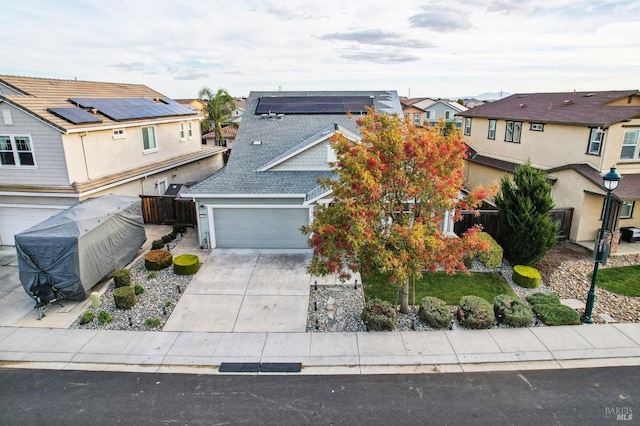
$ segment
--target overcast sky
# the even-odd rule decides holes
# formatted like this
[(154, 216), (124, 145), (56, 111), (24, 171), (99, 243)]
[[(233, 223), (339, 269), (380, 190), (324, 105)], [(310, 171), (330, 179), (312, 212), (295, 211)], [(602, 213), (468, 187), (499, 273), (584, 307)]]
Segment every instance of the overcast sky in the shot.
[(173, 98), (193, 98), (201, 87), (225, 88), (234, 96), (245, 96), (252, 90), (354, 90), (393, 89), (403, 96), (458, 97), (489, 92), (537, 92), (587, 90), (640, 89), (640, 0), (478, 0), (450, 1), (386, 0), (252, 1), (150, 0), (146, 1), (52, 0), (2, 0), (0, 7), (0, 74), (144, 84)]

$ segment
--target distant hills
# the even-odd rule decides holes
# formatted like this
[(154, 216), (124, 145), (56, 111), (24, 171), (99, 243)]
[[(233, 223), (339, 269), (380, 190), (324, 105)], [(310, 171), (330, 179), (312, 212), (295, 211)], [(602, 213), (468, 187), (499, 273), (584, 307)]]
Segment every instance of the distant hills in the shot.
[(465, 99), (472, 98), (480, 100), (498, 100), (504, 98), (505, 98), (511, 95), (511, 93), (507, 92), (487, 92), (474, 96), (469, 96), (462, 99)]

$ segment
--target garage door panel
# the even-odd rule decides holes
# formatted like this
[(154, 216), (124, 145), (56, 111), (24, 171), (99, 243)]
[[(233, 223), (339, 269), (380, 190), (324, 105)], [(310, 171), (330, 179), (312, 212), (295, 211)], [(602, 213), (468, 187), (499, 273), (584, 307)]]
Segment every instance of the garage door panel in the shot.
[(0, 207), (0, 245), (15, 245), (14, 235), (19, 233), (37, 224), (62, 211), (66, 206), (59, 209), (39, 208), (33, 208), (25, 206), (19, 207)]
[(216, 242), (216, 247), (223, 248), (307, 248), (307, 237), (299, 232), (300, 227), (308, 224), (308, 209), (267, 208), (254, 209), (250, 208), (214, 208), (214, 226)]

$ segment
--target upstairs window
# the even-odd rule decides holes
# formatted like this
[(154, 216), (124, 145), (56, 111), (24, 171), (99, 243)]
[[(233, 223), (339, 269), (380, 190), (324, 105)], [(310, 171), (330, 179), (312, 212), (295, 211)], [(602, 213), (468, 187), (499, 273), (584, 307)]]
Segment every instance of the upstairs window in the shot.
[(638, 149), (638, 141), (640, 130), (625, 130), (624, 136), (620, 158), (622, 160), (633, 160), (639, 158)]
[(505, 141), (511, 142), (520, 143), (521, 137), (522, 122), (516, 121), (506, 121)]
[(148, 127), (143, 127), (142, 130), (143, 144), (143, 148), (145, 152), (149, 152), (157, 150), (157, 145), (156, 140), (155, 129), (152, 125)]
[(125, 130), (126, 129), (114, 129), (112, 133), (112, 137), (114, 140), (117, 139), (123, 139), (126, 137)]
[(488, 139), (490, 139), (495, 140), (496, 130), (496, 121), (495, 119), (491, 119), (489, 120), (488, 133)]
[(420, 113), (414, 113), (413, 116), (413, 121), (415, 125), (420, 125)]
[(446, 110), (445, 113), (445, 120), (449, 120), (451, 119), (453, 115), (451, 110)]
[(530, 126), (530, 130), (533, 131), (544, 131), (544, 124), (540, 123), (531, 123)]
[(588, 154), (596, 155), (600, 155), (601, 150), (604, 138), (604, 131), (598, 128), (596, 128), (590, 130), (590, 138), (588, 148)]
[(35, 161), (30, 136), (22, 136), (0, 135), (0, 165), (5, 166), (35, 166)]
[(409, 113), (404, 113), (404, 118), (408, 120), (409, 118)]
[(468, 118), (465, 118), (464, 131), (464, 135), (470, 135), (471, 133), (471, 123), (472, 119), (470, 117), (466, 117)]
[(185, 129), (184, 122), (180, 122), (179, 125), (179, 136), (180, 140), (184, 140), (185, 138)]
[(431, 119), (431, 111), (425, 111), (425, 117), (427, 120)]
[(188, 122), (188, 138), (191, 139), (192, 139), (193, 135), (192, 122)]

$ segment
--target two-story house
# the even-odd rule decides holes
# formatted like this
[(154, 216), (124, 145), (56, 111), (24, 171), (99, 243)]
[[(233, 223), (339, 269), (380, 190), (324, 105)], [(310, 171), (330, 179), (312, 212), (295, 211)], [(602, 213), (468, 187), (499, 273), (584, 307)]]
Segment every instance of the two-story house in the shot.
[(85, 199), (106, 194), (131, 195), (163, 195), (172, 183), (195, 183), (222, 167), (225, 148), (201, 146), (200, 114), (143, 85), (24, 77), (0, 75), (0, 219), (0, 245), (14, 245), (14, 235)]
[(640, 94), (635, 90), (617, 91), (515, 94), (506, 98), (470, 109), (459, 114), (463, 119), (463, 132), (470, 149), (467, 163), (466, 178), (470, 186), (498, 181), (506, 173), (512, 173), (516, 166), (530, 160), (533, 166), (546, 172), (553, 185), (552, 194), (557, 208), (574, 208), (572, 224), (569, 238), (574, 242), (593, 241), (601, 224), (605, 191), (601, 177), (614, 165), (623, 178), (613, 195), (612, 214), (606, 229), (613, 230), (623, 227), (640, 227), (640, 214), (636, 208), (640, 195)]
[(335, 177), (332, 166), (337, 156), (328, 142), (333, 135), (340, 134), (355, 142), (361, 139), (355, 117), (366, 112), (366, 107), (374, 107), (378, 112), (401, 115), (402, 111), (396, 91), (360, 91), (294, 92), (277, 91), (273, 92), (251, 92), (247, 100), (246, 107), (227, 166), (180, 195), (198, 203), (200, 243), (204, 248), (307, 248), (308, 237), (300, 232), (301, 227), (310, 223), (316, 204), (330, 202), (330, 192), (319, 185), (318, 177)]
[(438, 121), (442, 119), (446, 122), (450, 123), (454, 123), (456, 127), (461, 128), (462, 118), (457, 116), (460, 112), (467, 111), (466, 107), (455, 102), (442, 99), (435, 100), (428, 98), (401, 98), (401, 102), (405, 119), (410, 121), (417, 126), (434, 126)]

